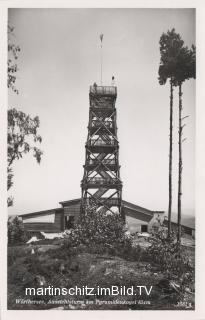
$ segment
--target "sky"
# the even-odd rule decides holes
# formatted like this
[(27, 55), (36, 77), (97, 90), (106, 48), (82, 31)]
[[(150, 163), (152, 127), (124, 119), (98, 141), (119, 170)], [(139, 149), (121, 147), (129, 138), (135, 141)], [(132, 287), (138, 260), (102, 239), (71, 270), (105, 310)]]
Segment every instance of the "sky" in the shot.
[[(14, 164), (14, 185), (9, 192), (14, 198), (14, 205), (8, 209), (8, 214), (20, 214), (60, 207), (59, 202), (79, 198), (81, 194), (80, 183), (83, 176), (83, 165), (85, 161), (85, 147), (89, 110), (89, 86), (96, 82), (100, 85), (100, 34), (104, 33), (103, 48), (103, 85), (111, 85), (111, 76), (115, 76), (118, 94), (116, 103), (118, 134), (120, 145), (119, 155), (123, 185), (122, 198), (151, 210), (160, 210), (167, 211), (168, 205), (169, 104), (169, 85), (158, 85), (158, 71), (160, 58), (159, 41), (161, 34), (173, 28), (179, 33), (187, 46), (195, 43), (195, 11), (191, 9), (118, 9), (9, 9), (9, 23), (15, 28), (13, 39), (21, 48), (17, 62), (18, 68), (16, 87), (20, 90), (18, 95), (9, 90), (8, 104), (33, 116), (39, 115), (40, 121), (40, 133), (43, 139), (40, 147), (43, 151), (42, 162), (38, 165), (32, 155), (28, 155)], [(189, 115), (183, 135), (188, 139), (183, 143), (182, 215), (194, 215), (195, 165), (195, 80), (188, 80), (183, 85), (183, 116)], [(177, 212), (178, 146), (178, 88), (174, 93), (173, 197), (173, 211)]]

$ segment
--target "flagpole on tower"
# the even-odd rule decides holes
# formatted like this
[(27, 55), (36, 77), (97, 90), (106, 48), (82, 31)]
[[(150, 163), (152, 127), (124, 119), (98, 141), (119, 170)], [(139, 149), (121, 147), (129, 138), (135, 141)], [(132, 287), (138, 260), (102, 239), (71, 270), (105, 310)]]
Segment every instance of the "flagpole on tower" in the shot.
[(102, 70), (103, 62), (102, 49), (102, 48), (103, 34), (100, 34), (101, 48), (101, 87), (102, 85)]

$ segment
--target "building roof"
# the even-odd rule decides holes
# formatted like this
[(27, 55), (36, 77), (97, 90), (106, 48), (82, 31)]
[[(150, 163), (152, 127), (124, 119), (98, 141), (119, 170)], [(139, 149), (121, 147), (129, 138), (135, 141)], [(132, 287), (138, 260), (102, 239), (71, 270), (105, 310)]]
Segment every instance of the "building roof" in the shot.
[[(143, 207), (139, 206), (127, 201), (123, 200), (122, 201), (122, 205), (139, 211), (145, 213), (152, 215), (153, 215), (153, 212), (157, 212), (162, 213), (165, 211), (152, 211)], [(63, 206), (67, 206), (79, 203), (81, 200), (81, 198), (78, 198), (76, 199), (64, 201), (58, 202)]]
[(25, 214), (17, 215), (20, 217), (25, 217), (33, 215), (35, 216), (36, 215), (43, 215), (53, 213), (53, 211), (57, 212), (61, 212), (62, 210), (62, 208), (56, 208), (52, 209), (46, 210), (35, 212), (33, 212)]
[(153, 211), (150, 210), (143, 207), (139, 206), (127, 201), (123, 200), (122, 201), (122, 205), (125, 207), (127, 207), (138, 211), (148, 215), (153, 216)]
[[(187, 228), (194, 230), (195, 230), (195, 227), (194, 222), (191, 221), (190, 223), (187, 221), (183, 221), (185, 219), (182, 219), (182, 223), (181, 226)], [(165, 216), (164, 223), (167, 227), (168, 224), (168, 218), (169, 217)], [(177, 221), (173, 221), (173, 220), (171, 221), (172, 225), (178, 226)]]
[[(136, 213), (134, 212), (138, 212), (142, 214), (149, 220), (153, 217), (153, 213), (157, 212), (159, 213), (163, 213), (163, 211), (152, 211), (143, 207), (139, 206), (127, 201), (123, 200), (122, 201), (122, 206), (127, 209), (126, 211), (128, 214), (128, 209), (131, 214), (131, 211), (133, 216)], [(60, 212), (63, 209), (61, 208), (57, 208), (53, 209), (35, 212), (24, 214), (19, 215), (19, 217), (26, 217), (32, 215), (43, 215), (48, 214), (54, 211)], [(64, 201), (59, 202), (62, 206), (63, 207), (72, 206), (70, 205), (80, 204), (81, 200), (81, 198), (77, 198), (75, 199)]]
[(59, 202), (59, 205), (60, 203), (63, 207), (69, 205), (67, 206), (71, 205), (76, 204), (81, 202), (81, 198), (76, 198), (76, 199), (64, 201)]

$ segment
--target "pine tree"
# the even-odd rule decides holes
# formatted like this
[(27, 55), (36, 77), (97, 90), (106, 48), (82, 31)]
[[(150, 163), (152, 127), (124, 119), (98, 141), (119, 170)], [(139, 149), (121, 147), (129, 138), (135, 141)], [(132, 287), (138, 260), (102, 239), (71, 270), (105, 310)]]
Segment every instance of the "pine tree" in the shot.
[(158, 73), (159, 75), (158, 79), (161, 86), (165, 84), (169, 78), (170, 88), (170, 104), (169, 127), (169, 191), (168, 214), (168, 235), (170, 238), (171, 226), (172, 204), (172, 164), (173, 142), (173, 94), (175, 82), (174, 81), (177, 68), (177, 56), (179, 52), (179, 48), (184, 45), (181, 39), (180, 35), (175, 32), (175, 29), (162, 34), (160, 38), (160, 64)]
[(189, 48), (184, 46), (180, 49), (177, 59), (177, 68), (174, 81), (176, 86), (177, 84), (179, 91), (178, 89), (179, 105), (179, 112), (178, 143), (179, 152), (178, 167), (178, 240), (177, 238), (179, 244), (181, 241), (181, 207), (182, 187), (182, 175), (183, 167), (182, 148), (182, 144), (186, 139), (185, 137), (183, 140), (183, 129), (185, 126), (182, 121), (188, 116), (183, 117), (182, 114), (183, 107), (182, 106), (182, 85), (185, 81), (196, 77), (196, 51), (194, 46), (192, 45), (191, 49), (187, 49)]

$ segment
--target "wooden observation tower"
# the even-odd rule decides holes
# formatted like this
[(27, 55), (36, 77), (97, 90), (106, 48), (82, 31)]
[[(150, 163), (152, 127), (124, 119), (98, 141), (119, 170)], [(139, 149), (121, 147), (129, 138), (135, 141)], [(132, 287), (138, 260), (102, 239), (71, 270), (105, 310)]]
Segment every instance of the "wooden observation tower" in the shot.
[(94, 85), (90, 87), (89, 98), (90, 101), (88, 131), (87, 141), (85, 145), (86, 153), (85, 157), (84, 174), (81, 184), (82, 192), (81, 205), (82, 213), (88, 205), (95, 206), (103, 212), (111, 211), (112, 212), (117, 211), (121, 213), (122, 190), (122, 183), (120, 179), (119, 152), (119, 144), (117, 136), (116, 111), (115, 105), (117, 94), (117, 90), (116, 86), (100, 86)]

